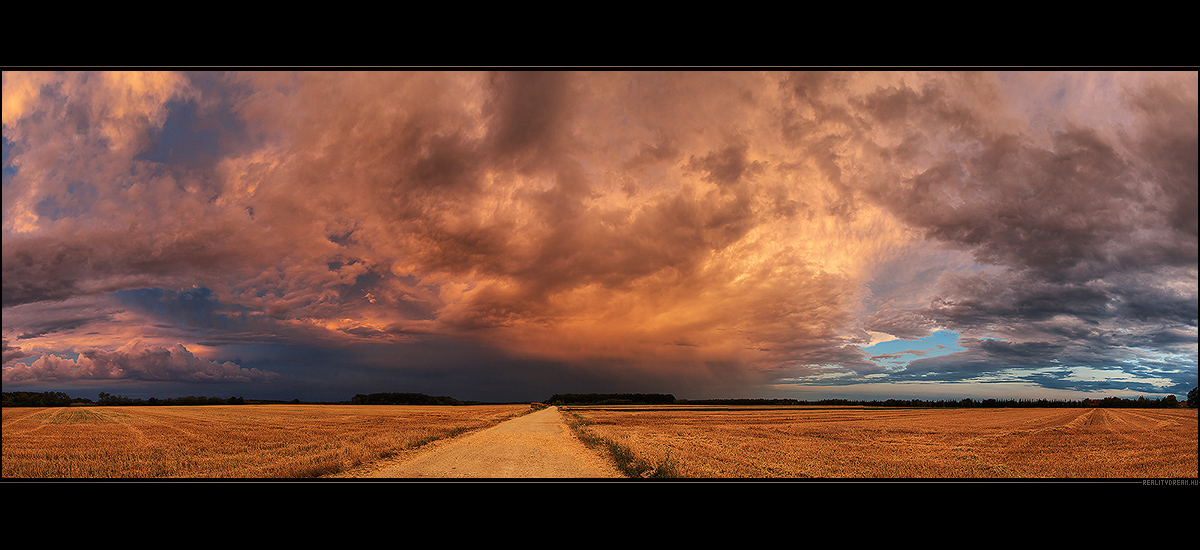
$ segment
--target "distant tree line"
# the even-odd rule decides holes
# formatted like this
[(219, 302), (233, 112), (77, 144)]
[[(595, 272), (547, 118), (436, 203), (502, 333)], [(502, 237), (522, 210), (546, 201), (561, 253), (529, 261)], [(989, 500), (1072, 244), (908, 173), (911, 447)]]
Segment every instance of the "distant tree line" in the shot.
[(1179, 408), (1187, 405), (1178, 401), (1175, 395), (1167, 395), (1166, 397), (1155, 399), (1147, 399), (1143, 396), (1140, 396), (1136, 399), (1126, 399), (1114, 397), (1109, 397), (1099, 400), (1084, 400), (1088, 405), (1086, 406), (1121, 408)]
[(374, 393), (366, 395), (357, 393), (349, 402), (354, 405), (463, 405), (468, 403), (445, 396), (430, 396), (418, 393)]
[(85, 398), (72, 398), (64, 392), (49, 391), (40, 393), (34, 392), (3, 392), (3, 407), (53, 407), (79, 405), (125, 406), (186, 405), (238, 405), (245, 404), (245, 400), (241, 397), (221, 398), (217, 397), (191, 396), (161, 399), (153, 397), (147, 399), (133, 398), (101, 392), (97, 401)]
[[(733, 405), (738, 406), (757, 405), (853, 406), (948, 408), (1089, 408), (1093, 407), (1112, 408), (1177, 408), (1185, 406), (1173, 394), (1160, 399), (1148, 399), (1143, 396), (1133, 399), (1114, 397), (1107, 397), (1102, 399), (1064, 400), (1032, 399), (990, 399), (977, 400), (966, 398), (959, 400), (923, 400), (919, 399), (903, 400), (899, 399), (873, 400), (826, 399), (815, 401), (806, 401), (791, 399), (725, 399), (677, 400), (678, 404), (723, 405)], [(1190, 392), (1187, 407), (1195, 407), (1195, 389)]]
[(245, 400), (241, 397), (231, 397), (227, 398), (198, 396), (190, 396), (170, 398), (161, 398), (152, 397), (145, 399), (127, 397), (100, 392), (97, 404), (109, 406), (146, 406), (169, 405), (173, 406), (186, 405), (238, 405), (245, 404)]
[(73, 403), (91, 403), (91, 399), (79, 398), (72, 398), (64, 392), (48, 391), (44, 392), (3, 392), (2, 407), (60, 407), (69, 406)]
[(1180, 402), (1173, 394), (1156, 400), (1141, 396), (1135, 399), (1112, 397), (1100, 399), (1066, 400), (1031, 399), (990, 399), (933, 400), (911, 399), (864, 400), (830, 399), (811, 401), (783, 398), (676, 399), (669, 394), (568, 394), (556, 395), (544, 402), (551, 405), (606, 405), (629, 404), (642, 405), (675, 404), (741, 406), (848, 406), (946, 408), (1089, 408), (1093, 407), (1112, 408), (1163, 408), (1196, 407), (1196, 388), (1189, 392), (1187, 404)]
[(810, 403), (794, 399), (784, 398), (730, 398), (726, 399), (677, 399), (675, 404), (709, 405), (725, 405), (740, 406), (763, 405), (805, 405)]
[[(695, 400), (677, 399), (671, 394), (615, 393), (557, 394), (542, 402), (549, 405), (658, 405), (679, 404), (749, 406), (753, 405), (918, 407), (933, 408), (1005, 408), (1009, 407), (1068, 408), (1162, 408), (1197, 407), (1197, 387), (1187, 393), (1187, 402), (1181, 402), (1173, 395), (1152, 399), (1140, 396), (1135, 399), (1114, 397), (1077, 400), (1017, 399), (905, 400), (896, 399), (870, 400), (827, 399), (815, 401), (808, 401), (785, 398), (756, 399), (752, 398), (706, 399)], [(32, 392), (3, 392), (2, 407), (55, 407), (77, 405), (134, 406), (177, 405), (232, 405), (274, 403), (301, 404), (299, 398), (288, 401), (258, 400), (246, 400), (241, 397), (226, 398), (197, 396), (140, 399), (100, 392), (98, 401), (79, 397), (73, 398), (61, 391)], [(483, 404), (476, 401), (463, 401), (445, 396), (433, 396), (417, 393), (374, 393), (355, 395), (350, 402), (341, 401), (334, 404), (373, 405), (462, 405)]]
[(672, 394), (652, 394), (630, 393), (612, 394), (590, 393), (588, 394), (556, 394), (543, 402), (552, 405), (613, 405), (624, 404), (647, 405), (674, 404), (678, 401)]

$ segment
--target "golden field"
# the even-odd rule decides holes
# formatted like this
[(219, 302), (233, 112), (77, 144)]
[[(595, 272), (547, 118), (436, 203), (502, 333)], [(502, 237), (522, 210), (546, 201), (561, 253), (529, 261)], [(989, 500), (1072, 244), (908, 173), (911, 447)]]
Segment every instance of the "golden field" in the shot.
[(68, 407), (50, 408), (3, 407), (3, 478), (301, 478), (333, 474), (412, 450), (429, 441), (488, 426), (529, 411), (529, 405), (420, 406), (387, 405), (284, 405)]
[(780, 408), (628, 407), (564, 407), (583, 419), (586, 431), (628, 449), (636, 460), (663, 468), (679, 477), (706, 478), (1197, 478), (1197, 409), (1126, 409), (1008, 408), (980, 409)]

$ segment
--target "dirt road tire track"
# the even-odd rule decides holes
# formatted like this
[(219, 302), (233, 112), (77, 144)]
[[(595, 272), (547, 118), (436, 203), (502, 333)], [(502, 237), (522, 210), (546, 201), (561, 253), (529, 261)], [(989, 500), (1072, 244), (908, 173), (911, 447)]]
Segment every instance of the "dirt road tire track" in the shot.
[(437, 442), (401, 462), (359, 474), (354, 477), (381, 478), (482, 478), (498, 479), (559, 478), (582, 479), (623, 477), (611, 464), (581, 442), (569, 428), (556, 407), (551, 407), (501, 423), (496, 426), (449, 440)]

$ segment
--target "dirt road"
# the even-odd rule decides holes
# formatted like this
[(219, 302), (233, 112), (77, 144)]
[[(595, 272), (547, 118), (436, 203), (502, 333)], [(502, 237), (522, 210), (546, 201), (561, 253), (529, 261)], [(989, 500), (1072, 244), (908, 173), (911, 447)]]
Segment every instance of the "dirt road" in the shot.
[(613, 466), (577, 439), (566, 424), (557, 408), (550, 407), (459, 438), (436, 442), (410, 458), (377, 470), (360, 474), (355, 477), (388, 478), (616, 478), (623, 477)]

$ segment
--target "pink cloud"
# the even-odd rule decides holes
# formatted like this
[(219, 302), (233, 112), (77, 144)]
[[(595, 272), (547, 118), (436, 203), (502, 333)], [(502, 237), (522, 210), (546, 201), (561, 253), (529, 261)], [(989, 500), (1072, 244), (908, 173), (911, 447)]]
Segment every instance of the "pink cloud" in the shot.
[(277, 377), (277, 374), (253, 368), (246, 369), (230, 361), (220, 363), (195, 356), (181, 344), (170, 347), (146, 345), (135, 340), (115, 350), (84, 349), (76, 360), (45, 354), (31, 363), (16, 363), (3, 367), (3, 381), (8, 382), (99, 380), (122, 380), (197, 382), (240, 382), (265, 381)]
[[(669, 364), (702, 376), (711, 364), (755, 378), (832, 368), (857, 371), (872, 367), (855, 346), (871, 339), (867, 331), (912, 338), (952, 324), (960, 329), (1034, 315), (1077, 314), (1043, 297), (1055, 295), (1053, 282), (1107, 279), (1112, 288), (1131, 285), (1110, 275), (1124, 269), (1130, 282), (1168, 263), (1186, 270), (1172, 281), (1194, 289), (1195, 243), (1195, 75), (1103, 74), (651, 72), (270, 72), (200, 78), (182, 74), (6, 73), (4, 124), (16, 173), (4, 186), (4, 305), (6, 310), (129, 289), (212, 289), (213, 300), (287, 333), (333, 342), (417, 341), (430, 334), (475, 340), (521, 357), (631, 365), (647, 372)], [(180, 379), (258, 376), (250, 369), (213, 363), (176, 346), (98, 350), (62, 340), (64, 323), (6, 326), (7, 340), (28, 336), (20, 350), (78, 349), (76, 361), (47, 355), (4, 376), (72, 376)], [(182, 100), (236, 120), (238, 138), (222, 145), (215, 161), (200, 168), (149, 161), (142, 157)], [(1166, 301), (1184, 317), (1194, 312), (1153, 288), (1112, 294), (1139, 298), (1158, 312)], [(984, 287), (992, 272), (969, 279), (960, 274), (983, 265), (1020, 272), (1003, 280), (1003, 294)], [(955, 308), (931, 308), (935, 298), (954, 299)], [(1012, 296), (1013, 310), (987, 300)]]

